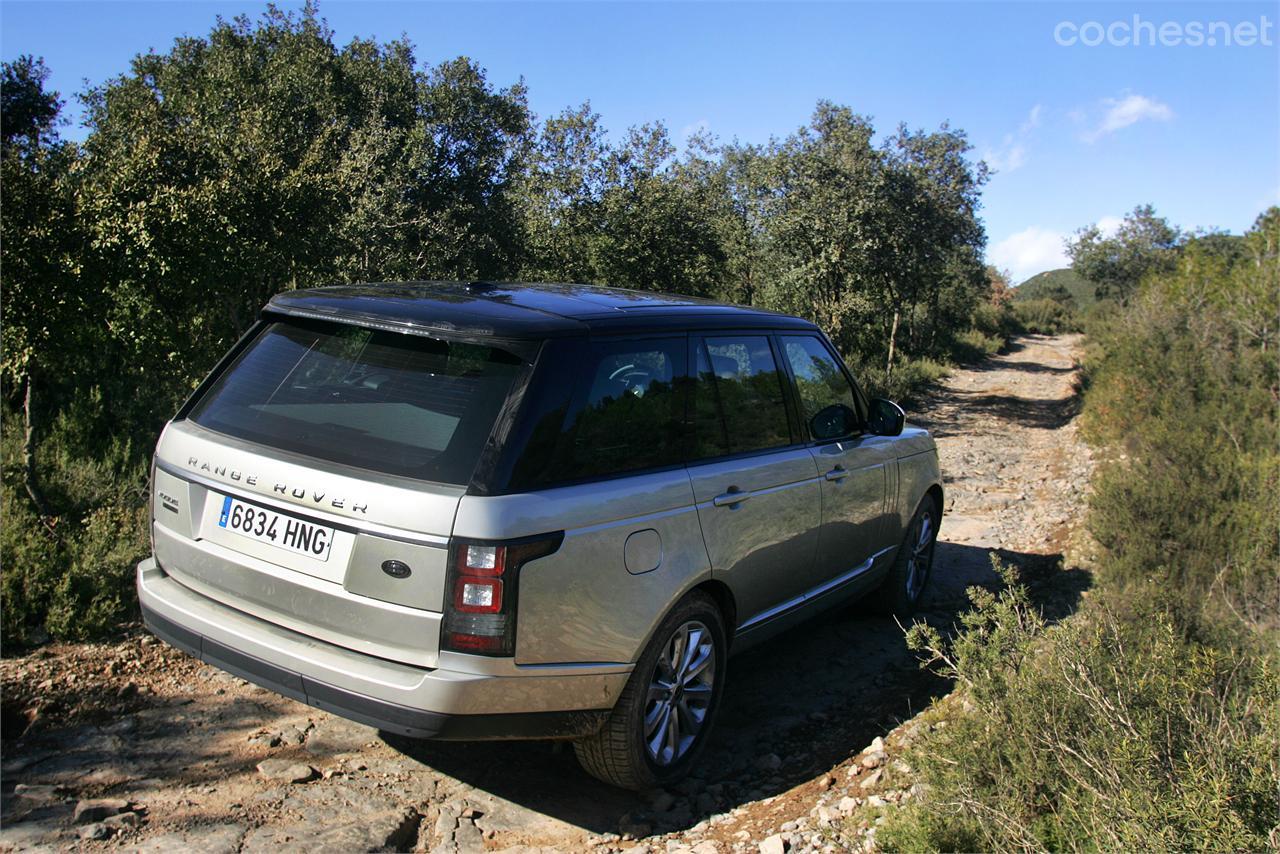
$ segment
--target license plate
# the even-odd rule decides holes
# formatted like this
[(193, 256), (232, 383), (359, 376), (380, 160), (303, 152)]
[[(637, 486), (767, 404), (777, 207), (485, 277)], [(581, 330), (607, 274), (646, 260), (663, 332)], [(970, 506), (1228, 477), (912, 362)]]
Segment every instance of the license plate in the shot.
[(332, 544), (335, 529), (317, 525), (268, 509), (225, 496), (218, 521), (219, 526), (253, 540), (275, 546), (322, 561), (327, 561)]

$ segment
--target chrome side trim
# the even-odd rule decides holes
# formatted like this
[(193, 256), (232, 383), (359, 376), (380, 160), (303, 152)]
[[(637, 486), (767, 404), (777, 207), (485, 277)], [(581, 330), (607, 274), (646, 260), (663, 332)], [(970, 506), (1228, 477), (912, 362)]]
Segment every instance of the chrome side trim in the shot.
[(154, 462), (158, 468), (175, 477), (198, 484), (224, 495), (232, 495), (247, 502), (265, 505), (295, 517), (319, 519), (327, 526), (355, 533), (367, 533), (388, 539), (440, 548), (447, 548), (449, 539), (441, 536), (409, 531), (372, 522), (357, 520), (345, 516), (339, 517), (317, 508), (304, 507), (280, 501), (262, 493), (237, 490), (230, 485), (178, 467), (157, 457)]
[(757, 614), (740, 624), (734, 636), (739, 635), (762, 623), (791, 611), (808, 601), (827, 593), (851, 581), (868, 571), (881, 556), (898, 547), (890, 546), (877, 552), (854, 568), (786, 601)]

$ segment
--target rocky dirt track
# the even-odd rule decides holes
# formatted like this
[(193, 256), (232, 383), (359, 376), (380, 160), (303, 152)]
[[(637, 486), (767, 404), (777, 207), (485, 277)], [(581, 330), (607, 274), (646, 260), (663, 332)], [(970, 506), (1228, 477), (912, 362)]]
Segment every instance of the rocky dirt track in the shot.
[[(697, 777), (672, 790), (639, 795), (607, 788), (580, 771), (568, 746), (542, 743), (416, 743), (388, 737), (249, 685), (139, 634), (115, 645), (53, 645), (3, 663), (3, 764), (0, 768), (0, 850), (221, 851), (302, 850), (544, 850), (782, 852), (875, 845), (857, 820), (858, 808), (910, 798), (910, 789), (886, 790), (894, 749), (920, 725), (909, 720), (949, 687), (920, 669), (895, 622), (853, 611), (831, 614), (732, 661), (721, 715)], [(1004, 355), (955, 373), (908, 414), (937, 436), (948, 496), (933, 580), (920, 616), (946, 628), (966, 606), (965, 588), (994, 582), (990, 551), (1034, 574), (1074, 578), (1045, 603), (1056, 616), (1068, 612), (1088, 576), (1062, 572), (1063, 557), (1080, 516), (1091, 461), (1074, 428), (1077, 337), (1029, 337), (1015, 341)]]

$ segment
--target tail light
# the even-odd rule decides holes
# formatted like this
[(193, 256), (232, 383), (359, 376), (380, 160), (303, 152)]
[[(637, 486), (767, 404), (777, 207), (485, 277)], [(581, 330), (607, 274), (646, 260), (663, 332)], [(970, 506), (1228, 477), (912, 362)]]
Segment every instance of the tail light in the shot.
[(448, 651), (494, 656), (510, 656), (514, 654), (518, 573), (524, 564), (557, 551), (563, 539), (563, 531), (552, 534), (499, 542), (455, 539), (451, 545), (450, 566), (441, 648)]

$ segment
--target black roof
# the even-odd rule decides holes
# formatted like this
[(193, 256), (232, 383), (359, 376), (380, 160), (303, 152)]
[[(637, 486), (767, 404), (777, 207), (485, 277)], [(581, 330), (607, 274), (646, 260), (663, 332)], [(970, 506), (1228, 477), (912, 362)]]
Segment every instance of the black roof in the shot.
[(578, 284), (542, 284), (479, 282), (406, 282), (325, 287), (285, 292), (272, 297), (264, 312), (420, 330), (498, 338), (541, 338), (594, 331), (619, 331), (700, 328), (816, 328), (809, 321), (760, 309), (726, 304), (694, 297)]

